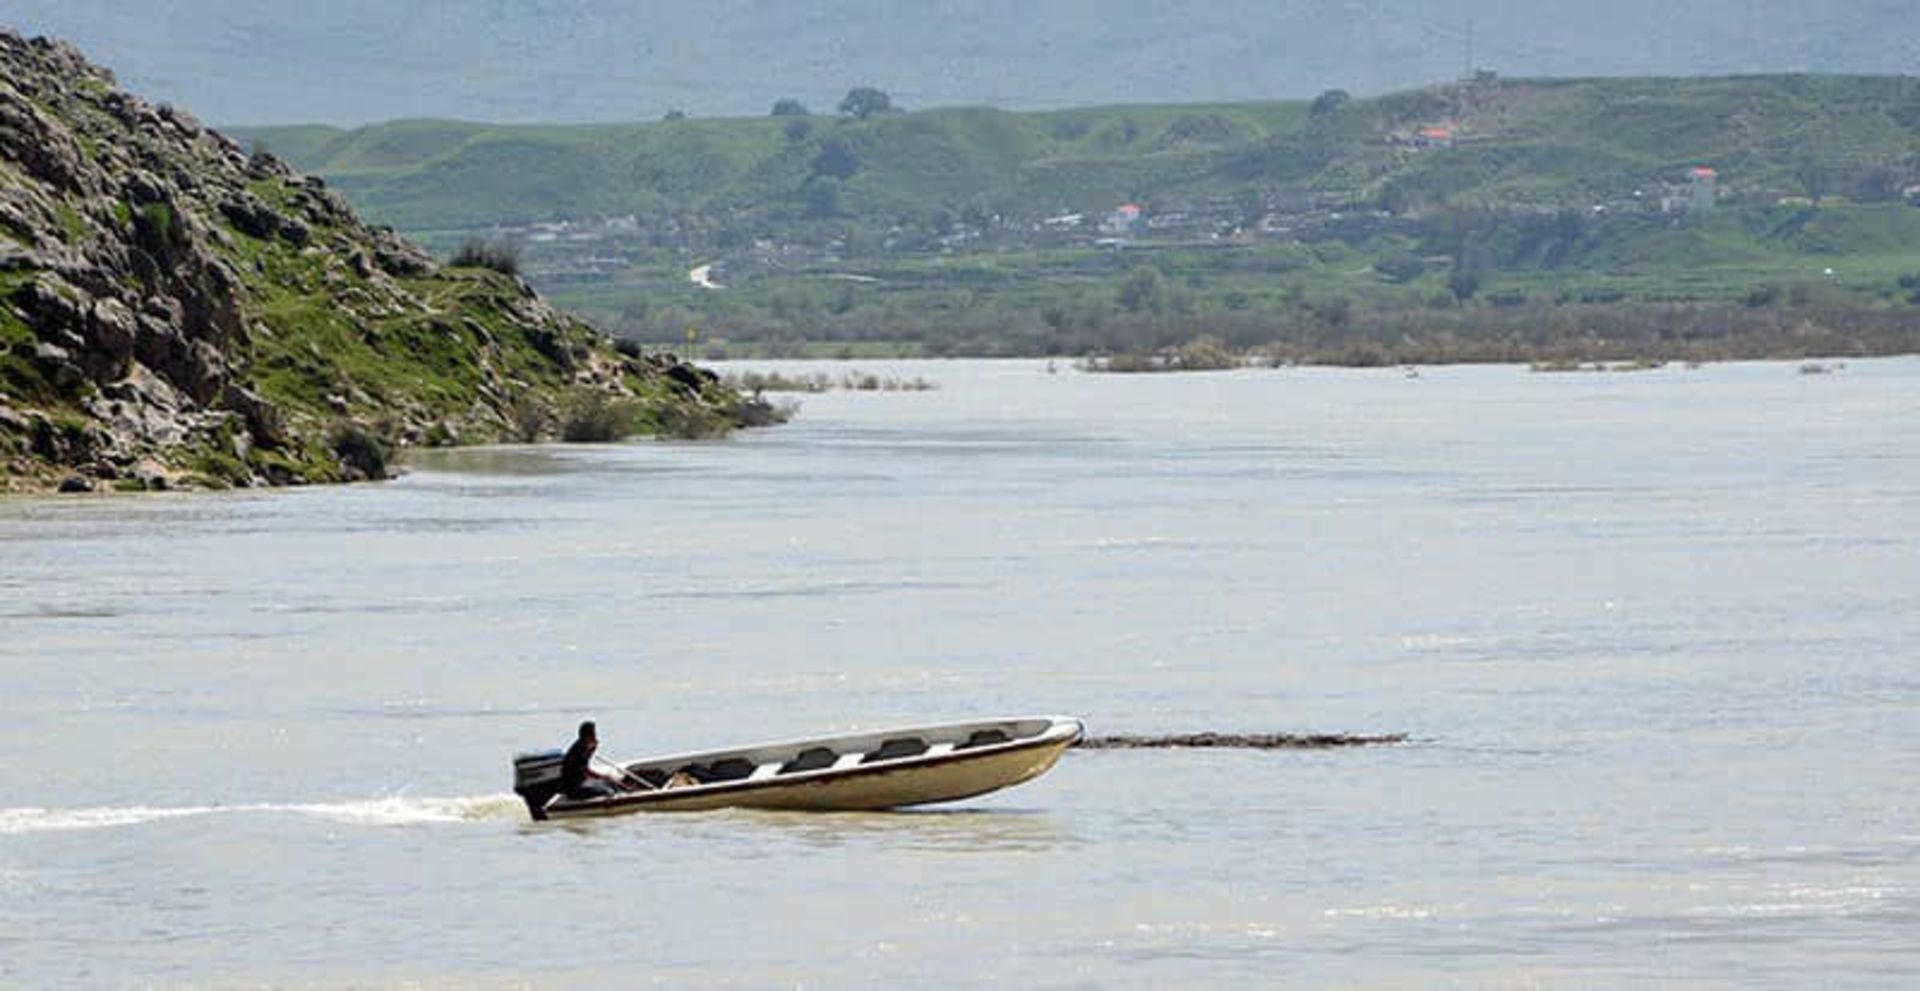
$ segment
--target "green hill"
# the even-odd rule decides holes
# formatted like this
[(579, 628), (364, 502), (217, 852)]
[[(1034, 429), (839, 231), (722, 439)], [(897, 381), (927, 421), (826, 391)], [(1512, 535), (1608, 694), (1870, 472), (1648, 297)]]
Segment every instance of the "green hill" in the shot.
[[(1713, 164), (1733, 196), (1802, 192), (1810, 169), (1824, 170), (1830, 192), (1845, 195), (1888, 171), (1911, 177), (1920, 151), (1920, 83), (1909, 77), (1770, 76), (1713, 79), (1493, 80), (1346, 102), (1316, 118), (1306, 102), (1177, 106), (1123, 106), (1041, 114), (958, 108), (850, 119), (824, 117), (694, 120), (619, 125), (497, 126), (408, 120), (345, 132), (313, 127), (240, 129), (235, 136), (261, 142), (302, 169), (325, 175), (369, 212), (407, 229), (431, 229), (595, 216), (606, 211), (711, 212), (729, 208), (771, 220), (799, 213), (807, 180), (825, 174), (845, 180), (844, 210), (857, 217), (877, 210), (917, 218), (976, 203), (1003, 214), (1038, 217), (1059, 211), (1106, 209), (1125, 199), (1179, 201), (1255, 188), (1315, 190), (1344, 196), (1356, 204), (1400, 198), (1485, 202), (1588, 200), (1674, 180), (1690, 165)], [(1451, 125), (1459, 138), (1452, 146), (1417, 155), (1395, 133), (1426, 125)], [(851, 152), (844, 165), (820, 159)]]
[[(1910, 77), (1768, 76), (1689, 79), (1501, 80), (1485, 74), (1474, 81), (1375, 98), (1184, 106), (1123, 106), (1036, 113), (951, 109), (867, 117), (782, 117), (554, 127), (407, 121), (348, 131), (261, 129), (240, 132), (326, 177), (367, 214), (445, 247), (474, 230), (524, 242), (533, 278), (563, 303), (619, 320), (640, 336), (673, 336), (686, 323), (731, 340), (882, 339), (940, 343), (930, 313), (1000, 311), (1031, 327), (1044, 307), (1138, 311), (1117, 299), (1123, 278), (1144, 264), (1169, 282), (1156, 314), (1295, 310), (1315, 291), (1386, 307), (1489, 300), (1727, 301), (1821, 280), (1859, 306), (1905, 305), (1901, 280), (1920, 269), (1920, 82)], [(691, 286), (687, 268), (716, 261), (725, 295)], [(1139, 224), (1101, 227), (1124, 202), (1143, 207)]]

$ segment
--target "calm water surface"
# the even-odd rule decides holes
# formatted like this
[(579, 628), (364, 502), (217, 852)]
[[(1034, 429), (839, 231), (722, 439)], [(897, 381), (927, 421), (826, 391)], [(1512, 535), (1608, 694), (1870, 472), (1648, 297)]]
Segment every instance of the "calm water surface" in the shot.
[[(1027, 362), (863, 365), (938, 381), (938, 392), (810, 396), (793, 425), (720, 443), (480, 450), (422, 456), (393, 484), (304, 491), (0, 502), (0, 986), (791, 986), (1769, 988), (1904, 986), (1920, 971), (1920, 363), (1901, 358), (1812, 377), (1772, 364), (1557, 376), (1501, 367), (1398, 371), (1271, 370), (1188, 376), (1089, 376)], [(939, 811), (856, 815), (718, 813), (534, 826), (506, 791), (512, 751), (561, 745), (588, 715), (615, 757), (978, 714), (1079, 713), (1097, 732), (1410, 732), (1409, 746), (1348, 752), (1076, 752), (1034, 784)]]

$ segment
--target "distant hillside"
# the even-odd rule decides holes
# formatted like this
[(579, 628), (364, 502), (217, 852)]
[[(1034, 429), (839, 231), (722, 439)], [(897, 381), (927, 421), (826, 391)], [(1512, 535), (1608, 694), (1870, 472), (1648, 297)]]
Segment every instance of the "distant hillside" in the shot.
[[(837, 214), (916, 221), (969, 208), (1020, 218), (1109, 209), (1128, 199), (1163, 209), (1250, 191), (1319, 195), (1355, 206), (1402, 210), (1451, 203), (1586, 205), (1677, 181), (1695, 164), (1718, 168), (1724, 196), (1779, 197), (1819, 189), (1853, 199), (1893, 199), (1903, 183), (1920, 180), (1920, 82), (1911, 77), (1773, 76), (1686, 80), (1514, 80), (1441, 87), (1347, 102), (1314, 115), (1309, 101), (1183, 106), (1122, 106), (1039, 114), (956, 108), (870, 117), (749, 118), (583, 126), (493, 126), (437, 121), (406, 121), (347, 131), (311, 127), (238, 129), (235, 133), (328, 178), (367, 212), (406, 229), (426, 230), (622, 214), (696, 216), (753, 223), (802, 219), (820, 179), (835, 181)], [(1446, 147), (1416, 148), (1421, 127), (1447, 128)]]
[(294, 120), (352, 124), (406, 117), (556, 122), (656, 119), (675, 108), (698, 116), (762, 114), (780, 97), (826, 110), (852, 85), (881, 85), (911, 108), (970, 105), (1033, 109), (1144, 102), (1190, 103), (1309, 97), (1332, 87), (1372, 95), (1459, 78), (1470, 64), (1512, 76), (1694, 76), (1788, 72), (1889, 74), (1920, 71), (1912, 41), (1915, 10), (1910, 0), (1696, 0), (1692, 2), (1549, 0), (983, 0), (960, 3), (900, 3), (893, 0), (713, 0), (696, 4), (639, 0), (411, 0), (401, 3), (260, 3), (255, 0), (179, 0), (147, 4), (100, 0), (8, 0), (0, 18), (25, 31), (67, 37), (118, 68), (130, 87), (154, 99), (184, 103), (221, 125)]
[(389, 231), (364, 226), (337, 194), (270, 157), (253, 156), (182, 111), (135, 98), (65, 44), (0, 32), (0, 491), (58, 486), (65, 490), (306, 483), (382, 476), (393, 447), (541, 437), (582, 432), (721, 430), (752, 415), (750, 405), (703, 373), (666, 356), (640, 356), (552, 309), (519, 279), (484, 268), (445, 266)]
[[(1692, 323), (1675, 305), (1740, 303), (1747, 311), (1715, 326), (1787, 325), (1824, 306), (1818, 347), (1905, 349), (1920, 281), (1920, 82), (1910, 77), (1775, 76), (1704, 79), (1505, 80), (1485, 74), (1473, 81), (1364, 99), (1331, 90), (1312, 101), (1102, 108), (1026, 113), (971, 108), (853, 116), (792, 116), (559, 127), (409, 121), (347, 131), (312, 128), (242, 130), (241, 135), (324, 175), (370, 215), (414, 232), (442, 250), (476, 232), (522, 246), (532, 278), (558, 300), (644, 340), (681, 340), (688, 332), (784, 354), (806, 342), (884, 342), (945, 353), (1073, 352), (1170, 343), (1203, 327), (1226, 327), (1242, 342), (1405, 331), (1404, 309), (1417, 308), (1469, 328), (1537, 319), (1515, 315), (1527, 306), (1651, 304), (1632, 319), (1649, 335)], [(1776, 353), (1779, 336), (1717, 353)], [(720, 291), (692, 284), (688, 270), (701, 265)], [(1473, 355), (1523, 355), (1505, 344)], [(1871, 345), (1845, 336), (1871, 324)]]

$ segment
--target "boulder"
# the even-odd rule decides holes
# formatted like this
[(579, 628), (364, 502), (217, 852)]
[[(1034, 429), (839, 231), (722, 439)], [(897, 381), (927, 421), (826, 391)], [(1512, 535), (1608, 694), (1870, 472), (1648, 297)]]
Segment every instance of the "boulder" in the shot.
[(280, 230), (282, 218), (264, 202), (250, 192), (245, 192), (222, 201), (218, 208), (222, 216), (239, 232), (263, 240), (271, 238)]
[(134, 313), (117, 298), (96, 299), (85, 323), (84, 335), (87, 346), (83, 352), (83, 364), (91, 378), (97, 382), (116, 380), (126, 375), (131, 365), (138, 324)]
[(148, 491), (165, 491), (172, 487), (172, 475), (166, 465), (154, 457), (148, 456), (137, 460), (129, 475)]

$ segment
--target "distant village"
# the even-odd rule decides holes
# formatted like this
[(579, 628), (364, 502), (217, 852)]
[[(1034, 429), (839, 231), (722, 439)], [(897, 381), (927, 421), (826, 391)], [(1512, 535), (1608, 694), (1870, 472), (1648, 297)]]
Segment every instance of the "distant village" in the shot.
[[(520, 249), (528, 275), (547, 285), (589, 283), (615, 279), (648, 255), (664, 249), (711, 256), (694, 282), (710, 288), (765, 272), (833, 264), (858, 256), (956, 254), (974, 251), (1081, 247), (1109, 251), (1228, 248), (1275, 242), (1359, 241), (1385, 233), (1414, 233), (1432, 212), (1422, 207), (1354, 210), (1351, 197), (1305, 191), (1289, 191), (1157, 205), (1128, 201), (1095, 213), (1067, 211), (1040, 217), (974, 216), (865, 232), (853, 247), (841, 235), (812, 239), (788, 226), (787, 236), (717, 237), (711, 226), (676, 216), (649, 217), (635, 214), (497, 227), (483, 233)], [(1811, 204), (1803, 193), (1774, 190), (1730, 192), (1719, 169), (1702, 163), (1627, 194), (1581, 205), (1591, 215), (1665, 216), (1677, 222), (1710, 212), (1726, 200), (1787, 206)], [(1395, 152), (1414, 155), (1449, 149), (1483, 140), (1457, 120), (1441, 120), (1397, 128), (1386, 137)], [(1504, 208), (1513, 215), (1560, 214), (1569, 208), (1563, 203), (1514, 202)], [(1901, 190), (1902, 199), (1920, 208), (1920, 183)]]

